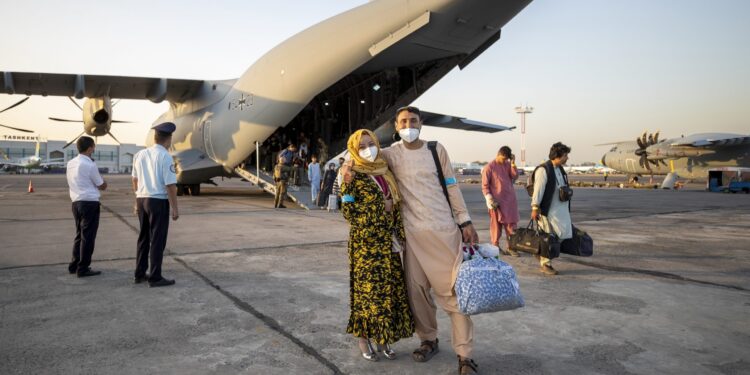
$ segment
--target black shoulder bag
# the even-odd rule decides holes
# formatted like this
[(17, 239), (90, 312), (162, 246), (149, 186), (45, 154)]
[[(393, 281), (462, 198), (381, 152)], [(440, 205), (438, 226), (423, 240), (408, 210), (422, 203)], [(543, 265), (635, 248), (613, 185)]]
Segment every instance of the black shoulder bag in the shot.
[(451, 203), (449, 197), (444, 175), (437, 151), (437, 141), (428, 141), (427, 144), (429, 150), (431, 151), (435, 164), (439, 181), (446, 199), (448, 203), (451, 213), (453, 212)]

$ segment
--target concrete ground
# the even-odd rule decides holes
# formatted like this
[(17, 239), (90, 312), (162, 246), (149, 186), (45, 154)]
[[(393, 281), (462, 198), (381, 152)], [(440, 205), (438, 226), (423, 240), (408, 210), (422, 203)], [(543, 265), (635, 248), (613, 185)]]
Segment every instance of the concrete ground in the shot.
[[(439, 312), (441, 352), (427, 364), (413, 363), (408, 354), (419, 343), (415, 337), (395, 344), (400, 356), (394, 361), (366, 362), (360, 358), (353, 339), (345, 334), (348, 311), (347, 225), (338, 213), (297, 209), (273, 210), (271, 196), (260, 193), (239, 180), (221, 181), (219, 187), (203, 186), (203, 196), (179, 198), (181, 218), (171, 224), (164, 274), (177, 280), (175, 287), (155, 288), (132, 284), (137, 226), (128, 176), (106, 176), (111, 188), (102, 195), (103, 208), (92, 268), (103, 271), (101, 276), (79, 279), (66, 273), (74, 228), (64, 176), (32, 176), (36, 192), (27, 194), (28, 176), (0, 176), (0, 374), (176, 374), (453, 374), (457, 370), (445, 314)], [(563, 257), (553, 262), (562, 273), (556, 277), (543, 277), (531, 256), (504, 259), (515, 267), (527, 305), (521, 310), (475, 316), (475, 358), (483, 374), (750, 374), (750, 196), (689, 191), (632, 190), (577, 188), (573, 203), (573, 221), (595, 239), (595, 257), (587, 258)], [(488, 240), (488, 221), (479, 185), (461, 186), (482, 240)], [(528, 215), (528, 196), (517, 190), (523, 225)]]

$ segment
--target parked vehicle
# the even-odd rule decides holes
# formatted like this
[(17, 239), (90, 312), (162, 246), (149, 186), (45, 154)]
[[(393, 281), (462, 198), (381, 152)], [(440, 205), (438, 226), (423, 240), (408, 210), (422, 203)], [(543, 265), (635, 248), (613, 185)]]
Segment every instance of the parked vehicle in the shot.
[(750, 195), (750, 168), (734, 167), (724, 167), (722, 168), (710, 169), (707, 184), (707, 190), (714, 192), (728, 192), (735, 193), (742, 192)]

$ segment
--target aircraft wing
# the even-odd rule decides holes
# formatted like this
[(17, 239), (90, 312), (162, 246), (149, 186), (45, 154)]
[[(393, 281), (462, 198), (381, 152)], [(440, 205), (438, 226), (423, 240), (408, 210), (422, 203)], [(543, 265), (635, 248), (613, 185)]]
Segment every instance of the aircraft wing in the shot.
[(669, 146), (686, 146), (699, 147), (722, 146), (729, 146), (746, 144), (750, 144), (750, 136), (734, 134), (712, 133), (705, 133), (703, 134), (697, 134), (686, 137), (676, 138), (669, 141)]
[(133, 99), (147, 99), (157, 103), (166, 100), (172, 102), (183, 102), (195, 96), (200, 91), (204, 81), (198, 80), (113, 76), (73, 74), (10, 72), (0, 72), (0, 86), (5, 94), (15, 94), (53, 96), (72, 96), (77, 98), (110, 96), (110, 98)]
[(505, 131), (515, 129), (515, 126), (511, 127), (500, 125), (492, 124), (460, 117), (424, 111), (420, 111), (423, 125), (437, 127), (461, 130), (484, 132), (493, 133), (501, 131)]

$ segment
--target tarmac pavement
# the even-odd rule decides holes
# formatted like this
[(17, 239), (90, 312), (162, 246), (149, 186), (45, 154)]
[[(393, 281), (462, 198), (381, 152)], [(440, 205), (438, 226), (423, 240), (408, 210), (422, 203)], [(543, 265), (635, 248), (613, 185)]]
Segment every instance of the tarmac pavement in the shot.
[[(104, 176), (111, 186), (102, 197), (103, 207), (92, 268), (104, 272), (99, 276), (80, 279), (66, 273), (74, 228), (64, 176), (33, 176), (36, 193), (26, 194), (29, 176), (0, 176), (0, 374), (54, 374), (58, 373), (113, 374), (455, 374), (457, 361), (450, 345), (449, 319), (439, 312), (441, 352), (427, 364), (415, 364), (408, 355), (418, 344), (417, 337), (395, 344), (399, 358), (371, 363), (361, 359), (353, 339), (345, 333), (348, 311), (347, 225), (338, 213), (297, 209), (273, 210), (273, 198), (238, 180), (219, 181), (219, 187), (204, 186), (201, 197), (179, 197), (180, 220), (171, 222), (163, 273), (178, 284), (163, 289), (132, 284), (138, 222), (132, 211), (133, 199), (128, 176)], [(560, 276), (542, 277), (532, 256), (502, 259), (515, 267), (526, 302), (524, 309), (475, 316), (475, 358), (484, 374), (750, 374), (750, 200), (750, 196), (692, 191), (633, 190), (577, 188), (572, 207), (574, 223), (589, 232), (595, 240), (595, 255), (589, 259), (564, 256), (553, 261)], [(479, 185), (461, 185), (481, 239), (488, 239), (488, 221)], [(522, 225), (528, 216), (528, 196), (518, 189)]]

